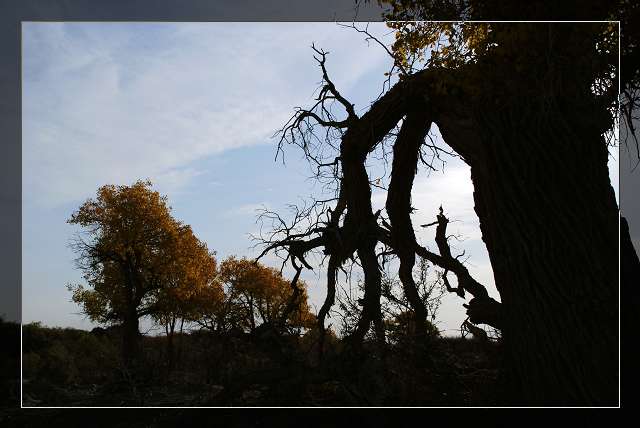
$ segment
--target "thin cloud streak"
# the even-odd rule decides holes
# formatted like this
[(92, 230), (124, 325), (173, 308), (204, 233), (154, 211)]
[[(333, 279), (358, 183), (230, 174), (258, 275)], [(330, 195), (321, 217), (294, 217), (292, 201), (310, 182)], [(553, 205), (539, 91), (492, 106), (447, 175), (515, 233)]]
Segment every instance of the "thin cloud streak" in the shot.
[(24, 25), (24, 83), (23, 162), (27, 198), (49, 207), (83, 199), (104, 183), (126, 184), (142, 177), (159, 178), (167, 188), (176, 189), (187, 184), (189, 163), (230, 150), (260, 144), (273, 144), (272, 135), (291, 115), (293, 107), (301, 102), (300, 93), (311, 94), (321, 77), (310, 48), (312, 42), (327, 48), (338, 47), (329, 57), (328, 66), (337, 85), (346, 93), (369, 70), (388, 60), (383, 52), (365, 48), (361, 37), (329, 24), (262, 24), (224, 23), (180, 24), (96, 24), (28, 23)]

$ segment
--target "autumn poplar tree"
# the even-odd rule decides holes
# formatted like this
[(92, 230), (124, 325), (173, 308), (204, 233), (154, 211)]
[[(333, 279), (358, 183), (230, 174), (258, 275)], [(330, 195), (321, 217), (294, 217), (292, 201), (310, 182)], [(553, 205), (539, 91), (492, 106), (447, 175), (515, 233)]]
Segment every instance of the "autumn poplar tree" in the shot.
[(218, 277), (224, 291), (222, 298), (212, 298), (212, 289), (203, 288), (203, 294), (195, 297), (200, 303), (201, 317), (199, 321), (204, 327), (220, 332), (227, 332), (232, 329), (253, 333), (261, 326), (273, 328), (280, 333), (312, 327), (315, 323), (315, 317), (311, 312), (308, 304), (307, 285), (296, 277), (290, 282), (277, 270), (252, 260), (232, 256), (221, 262)]
[(130, 364), (138, 354), (139, 338), (139, 318), (153, 314), (158, 308), (157, 294), (170, 283), (168, 279), (178, 275), (190, 276), (191, 272), (176, 273), (174, 261), (178, 252), (181, 232), (185, 228), (171, 216), (166, 198), (152, 190), (150, 181), (139, 181), (130, 186), (105, 185), (98, 190), (96, 198), (87, 200), (71, 217), (68, 222), (82, 227), (83, 231), (76, 238), (71, 245), (78, 255), (77, 264), (84, 274), (88, 287), (81, 285), (69, 286), (73, 293), (73, 301), (81, 305), (84, 311), (93, 321), (121, 325), (123, 337), (123, 357), (126, 364)]
[[(244, 258), (229, 257), (221, 263), (220, 270), (221, 281), (226, 285), (226, 292), (232, 300), (236, 310), (243, 314), (242, 321), (243, 327), (253, 333), (259, 325), (277, 325), (281, 328), (296, 328), (309, 327), (313, 322), (314, 318), (309, 309), (307, 301), (306, 286), (301, 280), (297, 285), (300, 291), (295, 297), (289, 283), (278, 270), (265, 266), (258, 262)], [(293, 296), (292, 305), (287, 306)]]
[[(523, 7), (481, 0), (462, 3), (448, 2), (450, 17), (439, 19), (500, 20), (516, 19), (547, 20), (567, 18), (597, 19), (610, 22), (562, 24), (432, 22), (445, 11), (434, 1), (390, 1), (389, 26), (396, 30), (396, 40), (392, 48), (398, 72), (407, 83), (431, 75), (437, 82), (425, 86), (426, 109), (436, 108), (431, 116), (447, 142), (471, 168), (475, 207), (502, 303), (496, 307), (505, 344), (508, 372), (513, 387), (522, 402), (540, 404), (613, 404), (617, 402), (619, 381), (618, 324), (619, 213), (607, 167), (610, 149), (615, 149), (616, 126), (621, 125), (634, 130), (630, 112), (638, 100), (637, 45), (627, 43), (637, 36), (628, 19), (639, 9), (628, 2), (562, 2), (550, 7), (534, 0)], [(475, 321), (491, 323), (487, 317), (477, 316)], [(622, 66), (619, 70), (618, 53), (622, 52)], [(627, 23), (621, 29), (616, 20)], [(624, 34), (620, 47), (619, 30)]]

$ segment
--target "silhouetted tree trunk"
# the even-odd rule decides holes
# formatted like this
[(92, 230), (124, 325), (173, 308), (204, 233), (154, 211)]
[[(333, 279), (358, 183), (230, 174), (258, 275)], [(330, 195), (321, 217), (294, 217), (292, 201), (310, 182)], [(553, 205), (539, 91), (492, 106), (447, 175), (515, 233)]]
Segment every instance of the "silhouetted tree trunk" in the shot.
[(503, 332), (509, 367), (520, 396), (529, 404), (597, 404), (616, 405), (618, 395), (618, 211), (607, 168), (607, 149), (598, 132), (582, 120), (573, 120), (564, 113), (541, 129), (527, 126), (528, 117), (517, 117), (511, 113), (495, 121), (504, 125), (501, 133), (480, 131), (480, 160), (471, 163), (475, 206), (502, 302)]
[[(589, 405), (616, 405), (618, 401), (618, 280), (619, 254), (618, 231), (619, 213), (609, 176), (607, 145), (602, 135), (606, 128), (606, 112), (594, 102), (589, 79), (570, 66), (590, 54), (579, 42), (558, 46), (558, 41), (582, 40), (575, 27), (567, 26), (532, 27), (529, 34), (532, 50), (519, 57), (536, 69), (535, 73), (519, 74), (504, 72), (508, 64), (481, 64), (482, 78), (476, 83), (481, 95), (451, 108), (436, 120), (446, 142), (464, 158), (471, 168), (475, 207), (501, 299), (500, 318), (508, 371), (518, 404)], [(547, 51), (552, 42), (555, 50)]]
[[(300, 122), (310, 117), (323, 126), (341, 129), (339, 160), (342, 170), (339, 206), (347, 206), (343, 225), (338, 230), (341, 242), (337, 247), (327, 231), (303, 244), (284, 240), (279, 244), (298, 257), (320, 245), (330, 254), (327, 298), (321, 316), (334, 302), (335, 268), (355, 251), (364, 272), (363, 310), (352, 339), (360, 342), (372, 324), (380, 321), (380, 272), (375, 250), (378, 241), (391, 246), (400, 259), (402, 284), (418, 315), (422, 317), (409, 270), (415, 259), (406, 246), (436, 265), (458, 275), (458, 291), (473, 294), (467, 310), (471, 321), (501, 328), (514, 404), (553, 405), (615, 405), (618, 401), (618, 231), (619, 213), (607, 168), (608, 154), (603, 134), (612, 125), (607, 103), (594, 95), (592, 27), (569, 24), (513, 24), (513, 34), (518, 36), (517, 46), (503, 55), (490, 55), (454, 68), (430, 67), (402, 79), (375, 102), (360, 118), (333, 86), (324, 67), (325, 53), (317, 50), (325, 84), (321, 93), (341, 102), (350, 116), (345, 121), (323, 118), (311, 111), (299, 110), (282, 135), (300, 128)], [(437, 125), (446, 141), (471, 168), (476, 211), (502, 303), (490, 299), (487, 292), (450, 253), (444, 232), (447, 220), (442, 213), (438, 216), (437, 255), (418, 245), (410, 226), (410, 194), (419, 147), (431, 121)], [(372, 213), (371, 188), (365, 165), (366, 158), (402, 119), (402, 127), (394, 143), (407, 146), (394, 148), (394, 163), (386, 207), (392, 224), (378, 225), (378, 213)]]
[(393, 226), (391, 236), (394, 242), (394, 247), (398, 249), (398, 257), (400, 261), (399, 274), (405, 295), (410, 303), (416, 318), (415, 327), (418, 334), (426, 336), (427, 311), (420, 297), (413, 275), (413, 271), (416, 256), (413, 244), (416, 240), (413, 226), (410, 218), (411, 210), (411, 190), (418, 167), (420, 148), (431, 126), (432, 114), (428, 113), (425, 106), (420, 106), (423, 108), (408, 113), (395, 143), (393, 160), (391, 181), (389, 186), (386, 207), (390, 222)]
[(173, 369), (175, 364), (175, 356), (174, 339), (175, 333), (176, 317), (171, 317), (165, 325), (165, 330), (167, 341), (167, 359), (169, 372)]
[(127, 264), (122, 267), (127, 288), (126, 293), (126, 312), (123, 318), (122, 330), (123, 338), (123, 348), (122, 348), (124, 364), (126, 368), (133, 368), (139, 354), (139, 317), (137, 309), (139, 303), (138, 290), (135, 274), (131, 266), (129, 259), (127, 259)]
[(132, 368), (139, 355), (140, 348), (139, 337), (139, 320), (134, 306), (133, 310), (129, 310), (126, 315), (122, 326), (123, 342), (122, 354), (125, 367)]
[(255, 311), (254, 302), (252, 297), (247, 297), (248, 303), (248, 312), (250, 324), (250, 330), (251, 332), (255, 331), (256, 327), (255, 316)]
[(184, 329), (183, 331), (184, 323), (184, 318), (181, 318), (180, 323), (179, 333), (179, 337), (177, 353), (177, 355), (176, 360), (179, 364), (182, 358), (183, 343), (184, 333), (183, 335)]

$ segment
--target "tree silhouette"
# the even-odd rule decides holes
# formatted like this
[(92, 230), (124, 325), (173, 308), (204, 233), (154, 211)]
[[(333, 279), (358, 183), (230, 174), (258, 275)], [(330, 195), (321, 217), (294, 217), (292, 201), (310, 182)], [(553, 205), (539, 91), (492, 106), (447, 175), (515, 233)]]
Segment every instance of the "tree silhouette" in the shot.
[[(334, 187), (335, 196), (296, 210), (292, 223), (285, 223), (276, 213), (263, 213), (263, 219), (272, 220), (272, 233), (261, 238), (266, 251), (284, 252), (283, 258), (310, 268), (304, 257), (315, 249), (322, 249), (327, 258), (327, 298), (318, 315), (320, 327), (335, 300), (336, 274), (349, 259), (357, 259), (364, 273), (364, 295), (359, 323), (350, 339), (359, 344), (372, 324), (378, 338), (385, 338), (381, 312), (381, 265), (389, 252), (399, 259), (399, 276), (417, 319), (425, 319), (427, 313), (417, 297), (412, 271), (417, 255), (457, 277), (459, 286), (448, 290), (473, 297), (466, 305), (471, 322), (488, 324), (501, 329), (514, 399), (519, 404), (616, 404), (618, 397), (618, 209), (607, 166), (609, 140), (617, 118), (617, 26), (604, 23), (564, 24), (523, 23), (467, 24), (390, 24), (399, 32), (391, 52), (396, 60), (385, 89), (362, 116), (332, 82), (326, 67), (327, 53), (313, 46), (323, 79), (315, 104), (297, 111), (281, 131), (279, 150), (287, 143), (300, 147), (317, 173), (315, 178)], [(424, 141), (433, 123), (437, 125), (445, 141), (471, 168), (475, 207), (502, 303), (490, 299), (486, 290), (451, 253), (446, 236), (447, 219), (441, 209), (435, 220), (438, 255), (417, 244), (411, 218), (411, 188), (425, 148), (437, 153), (439, 149)], [(367, 174), (366, 161), (377, 148), (393, 143), (393, 161), (385, 211), (372, 211), (371, 189), (379, 184)], [(421, 6), (447, 6), (456, 19), (477, 17), (463, 13), (485, 13), (495, 2), (469, 2), (471, 8), (456, 9), (467, 2), (423, 2), (395, 1), (392, 17), (430, 18)], [(435, 50), (426, 62), (425, 48)], [(633, 80), (622, 83), (633, 88)]]

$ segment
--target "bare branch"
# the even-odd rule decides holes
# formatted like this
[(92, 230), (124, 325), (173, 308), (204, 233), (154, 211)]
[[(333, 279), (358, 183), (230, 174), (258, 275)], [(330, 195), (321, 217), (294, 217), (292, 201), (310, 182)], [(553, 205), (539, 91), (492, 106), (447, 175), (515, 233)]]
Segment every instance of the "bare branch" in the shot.
[(327, 52), (321, 49), (317, 49), (312, 43), (312, 48), (320, 57), (320, 58), (313, 56), (319, 64), (322, 70), (324, 80), (326, 84), (320, 92), (319, 98), (321, 98), (327, 91), (331, 93), (339, 103), (340, 103), (344, 106), (348, 114), (348, 121), (352, 122), (358, 119), (358, 117), (354, 109), (354, 104), (352, 104), (338, 92), (334, 84), (329, 77), (325, 65)]
[[(395, 64), (395, 57), (389, 48), (384, 43), (374, 36), (368, 31), (369, 23), (367, 23), (364, 29), (361, 29), (356, 26), (354, 21), (353, 23), (349, 25), (338, 23), (338, 25), (347, 28), (351, 28), (358, 32), (366, 35), (365, 42), (373, 41), (384, 49), (387, 54), (393, 59)], [(399, 63), (394, 65), (399, 68), (401, 72), (405, 75), (409, 74), (405, 68)]]

